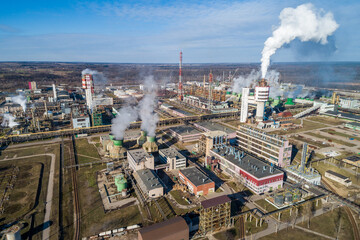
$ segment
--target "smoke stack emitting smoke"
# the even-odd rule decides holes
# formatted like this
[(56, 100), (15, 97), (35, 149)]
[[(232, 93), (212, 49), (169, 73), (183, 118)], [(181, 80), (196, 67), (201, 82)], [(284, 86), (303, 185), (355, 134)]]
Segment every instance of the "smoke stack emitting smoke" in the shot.
[(12, 102), (19, 104), (23, 109), (24, 113), (26, 110), (26, 98), (22, 95), (19, 95), (15, 96), (11, 98)]
[(130, 124), (131, 122), (136, 121), (138, 117), (138, 113), (136, 108), (128, 106), (124, 107), (119, 110), (119, 114), (117, 114), (116, 118), (112, 120), (111, 132), (115, 137), (115, 139), (120, 140), (124, 139), (124, 134), (126, 129)]
[(141, 128), (143, 130), (145, 130), (150, 137), (154, 137), (157, 124), (159, 120), (158, 114), (154, 112), (156, 105), (156, 84), (153, 76), (149, 76), (145, 78), (144, 86), (147, 93), (146, 93), (145, 97), (139, 102), (139, 114), (142, 121)]
[(158, 114), (154, 112), (156, 105), (156, 84), (154, 80), (153, 75), (145, 78), (144, 85), (146, 93), (144, 97), (139, 103), (137, 107), (129, 107), (131, 106), (124, 107), (119, 110), (119, 114), (112, 121), (112, 125), (111, 130), (112, 134), (114, 134), (116, 139), (123, 139), (126, 128), (130, 125), (131, 122), (136, 121), (139, 115), (142, 121), (141, 130), (146, 131), (148, 136), (153, 137), (155, 136), (156, 127), (159, 120)]
[(312, 41), (323, 44), (323, 45), (327, 43), (327, 37), (333, 34), (334, 32), (339, 26), (335, 21), (331, 12), (329, 12), (323, 15), (323, 10), (317, 10), (311, 3), (300, 5), (296, 8), (286, 8), (282, 10), (279, 17), (281, 21), (281, 23), (279, 27), (273, 31), (273, 35), (265, 41), (264, 48), (262, 52), (261, 67), (262, 78), (265, 78), (270, 61), (270, 57), (280, 48), (285, 44), (287, 44), (297, 38), (303, 42), (308, 41)]
[(105, 77), (103, 73), (99, 72), (98, 71), (87, 68), (82, 71), (82, 75), (91, 74), (93, 78), (94, 84), (94, 85), (99, 87), (100, 86), (105, 86), (107, 82), (107, 78)]
[(3, 113), (3, 121), (1, 125), (3, 127), (8, 127), (12, 128), (18, 125), (20, 125), (16, 122), (15, 121), (15, 117), (10, 114), (5, 113), (4, 115)]

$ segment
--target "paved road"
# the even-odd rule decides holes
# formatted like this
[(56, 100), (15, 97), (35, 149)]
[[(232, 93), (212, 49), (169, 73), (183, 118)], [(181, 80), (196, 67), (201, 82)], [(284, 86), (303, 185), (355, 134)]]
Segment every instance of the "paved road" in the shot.
[(49, 224), (52, 205), (53, 191), (54, 180), (55, 166), (55, 161), (56, 157), (55, 154), (48, 153), (46, 154), (39, 154), (26, 156), (11, 158), (0, 160), (0, 162), (7, 161), (22, 159), (37, 157), (42, 156), (50, 156), (51, 158), (50, 170), (49, 177), (47, 192), (46, 199), (45, 209), (44, 226), (48, 226), (43, 230), (43, 234), (42, 239), (44, 240), (49, 239), (50, 235), (50, 224)]

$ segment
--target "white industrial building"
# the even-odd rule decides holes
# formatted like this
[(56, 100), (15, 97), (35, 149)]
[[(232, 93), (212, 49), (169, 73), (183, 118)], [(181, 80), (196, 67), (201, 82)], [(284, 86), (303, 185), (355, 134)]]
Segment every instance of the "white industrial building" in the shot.
[(130, 168), (135, 171), (141, 170), (146, 168), (153, 169), (154, 169), (154, 157), (150, 154), (146, 152), (143, 148), (139, 148), (141, 149), (129, 150), (128, 150), (127, 154), (127, 158), (129, 165)]
[(145, 169), (141, 170), (135, 171), (133, 175), (137, 183), (141, 189), (144, 194), (146, 194), (147, 197), (152, 198), (157, 198), (163, 196), (164, 192), (164, 188), (162, 183), (161, 181), (154, 171), (149, 169)]
[(325, 173), (325, 177), (348, 187), (349, 186), (351, 186), (352, 182), (349, 177), (347, 177), (336, 172), (329, 170), (328, 169)]
[(184, 156), (178, 151), (174, 148), (170, 147), (171, 148), (167, 148), (159, 150), (159, 154), (162, 161), (165, 163), (169, 164), (170, 165), (166, 168), (167, 172), (169, 170), (181, 169), (186, 168), (186, 157)]

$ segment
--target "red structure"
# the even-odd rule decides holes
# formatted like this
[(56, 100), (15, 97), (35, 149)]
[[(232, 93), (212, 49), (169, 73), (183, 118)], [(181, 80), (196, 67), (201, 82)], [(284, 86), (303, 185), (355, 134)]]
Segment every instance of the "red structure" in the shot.
[(179, 70), (179, 79), (178, 92), (178, 96), (180, 101), (183, 101), (183, 94), (184, 96), (183, 92), (182, 77), (182, 51), (180, 51), (180, 55)]
[(91, 89), (91, 92), (94, 93), (94, 87), (93, 76), (90, 74), (84, 74), (82, 77), (82, 88), (85, 89)]
[(215, 191), (215, 183), (207, 176), (197, 168), (195, 167), (188, 167), (190, 168), (183, 169), (179, 171), (179, 179), (182, 183), (188, 187), (189, 192), (197, 196), (206, 195)]

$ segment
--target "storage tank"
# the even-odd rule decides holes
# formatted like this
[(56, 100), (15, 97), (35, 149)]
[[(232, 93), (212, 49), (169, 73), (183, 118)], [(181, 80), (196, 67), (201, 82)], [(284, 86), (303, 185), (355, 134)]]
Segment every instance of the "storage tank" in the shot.
[(294, 100), (293, 102), (293, 98), (287, 98), (287, 100), (285, 104), (286, 105), (295, 105)]
[(285, 195), (285, 202), (288, 203), (292, 202), (293, 200), (293, 194), (290, 192), (286, 192)]
[(127, 189), (127, 180), (125, 179), (123, 174), (120, 174), (115, 176), (115, 184), (117, 188), (118, 192), (122, 192), (125, 189)]
[(284, 198), (283, 194), (275, 194), (274, 199), (275, 204), (279, 206), (283, 205), (284, 203)]

